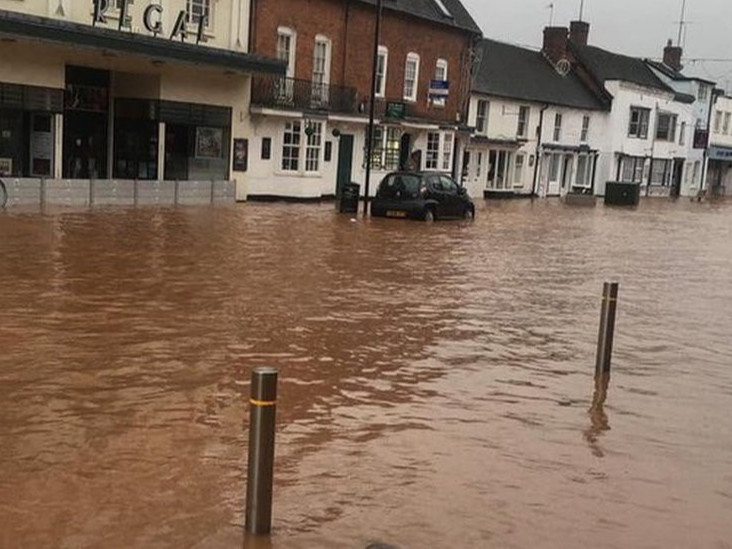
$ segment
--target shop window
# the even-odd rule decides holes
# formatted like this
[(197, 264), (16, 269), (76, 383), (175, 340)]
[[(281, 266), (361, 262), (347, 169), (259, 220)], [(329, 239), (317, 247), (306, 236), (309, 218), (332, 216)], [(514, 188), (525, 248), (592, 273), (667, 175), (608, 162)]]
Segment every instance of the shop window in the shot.
[(510, 151), (500, 150), (490, 150), (489, 155), (488, 177), (487, 186), (489, 189), (504, 190), (511, 188), (508, 179), (511, 175), (511, 164), (513, 155)]
[(299, 171), (300, 163), (301, 124), (300, 120), (299, 121), (286, 122), (283, 137), (282, 161), (281, 168), (284, 171)]
[(591, 186), (591, 178), (592, 164), (591, 157), (587, 155), (579, 155), (577, 158), (577, 170), (575, 184), (576, 187), (587, 188)]
[[(374, 142), (372, 150), (371, 165), (372, 169), (387, 171), (393, 171), (399, 169), (401, 150), (401, 141), (403, 133), (401, 129), (396, 127), (390, 127), (376, 126), (374, 129)], [(368, 129), (366, 138), (368, 140)]]
[(642, 183), (644, 179), (644, 169), (646, 162), (645, 158), (641, 157), (624, 157), (622, 163), (622, 182), (629, 182)]
[(427, 146), (425, 162), (425, 170), (439, 170), (447, 172), (451, 171), (454, 148), (454, 134), (449, 132), (429, 132), (427, 135)]
[(307, 127), (306, 132), (307, 139), (306, 150), (305, 172), (315, 173), (319, 171), (322, 146), (322, 140), (323, 124), (320, 122), (310, 122)]

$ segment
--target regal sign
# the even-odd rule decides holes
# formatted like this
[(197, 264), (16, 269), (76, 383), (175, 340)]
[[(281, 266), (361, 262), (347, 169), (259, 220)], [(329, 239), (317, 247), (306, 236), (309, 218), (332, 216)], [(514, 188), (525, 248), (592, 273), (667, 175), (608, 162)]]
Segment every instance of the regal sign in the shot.
[[(163, 6), (158, 4), (150, 4), (143, 11), (142, 23), (146, 30), (156, 36), (165, 34), (162, 22)], [(181, 10), (178, 14), (169, 39), (174, 40), (180, 38), (183, 42), (188, 37), (190, 20), (187, 10)], [(108, 23), (108, 14), (115, 0), (91, 0), (93, 4), (93, 26)], [(131, 30), (132, 21), (128, 11), (131, 0), (116, 0), (118, 10), (118, 30)], [(206, 42), (205, 29), (208, 17), (201, 15), (196, 27), (196, 44)]]

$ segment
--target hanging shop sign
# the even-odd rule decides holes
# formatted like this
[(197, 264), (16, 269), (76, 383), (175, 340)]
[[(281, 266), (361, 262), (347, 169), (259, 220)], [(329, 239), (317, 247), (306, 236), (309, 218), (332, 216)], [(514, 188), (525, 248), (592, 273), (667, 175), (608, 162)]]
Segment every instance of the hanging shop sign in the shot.
[[(132, 19), (129, 13), (129, 6), (133, 0), (92, 0), (93, 6), (93, 17), (92, 22), (93, 26), (100, 24), (104, 25), (108, 23), (109, 12), (115, 3), (118, 12), (114, 15), (118, 17), (118, 30), (132, 30)], [(198, 17), (197, 23), (191, 23), (189, 15), (186, 10), (181, 10), (178, 14), (169, 37), (170, 40), (178, 40), (185, 41), (189, 34), (195, 27), (196, 33), (196, 44), (206, 42), (205, 30), (208, 23), (208, 16), (203, 14)], [(166, 36), (162, 21), (164, 9), (161, 4), (150, 4), (143, 11), (142, 24), (147, 31), (155, 36)]]
[(433, 100), (442, 99), (446, 99), (449, 95), (450, 85), (449, 81), (441, 80), (431, 80), (429, 88), (429, 98)]

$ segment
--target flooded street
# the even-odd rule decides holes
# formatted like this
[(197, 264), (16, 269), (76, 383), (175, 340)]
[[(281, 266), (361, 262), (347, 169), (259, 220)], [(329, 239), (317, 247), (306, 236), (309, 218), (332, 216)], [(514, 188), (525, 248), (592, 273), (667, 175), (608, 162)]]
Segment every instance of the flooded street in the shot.
[[(231, 208), (121, 209), (39, 213), (0, 212), (0, 547), (153, 547), (242, 548), (250, 368), (265, 365), (280, 368), (273, 538), (266, 548), (361, 548), (374, 539), (406, 548), (581, 548), (732, 547), (732, 205), (646, 200), (639, 210), (571, 208), (553, 201), (480, 204), (476, 223), (416, 223), (337, 216), (330, 205), (239, 205)], [(621, 283), (613, 371), (605, 406), (590, 413), (602, 281), (613, 279)]]

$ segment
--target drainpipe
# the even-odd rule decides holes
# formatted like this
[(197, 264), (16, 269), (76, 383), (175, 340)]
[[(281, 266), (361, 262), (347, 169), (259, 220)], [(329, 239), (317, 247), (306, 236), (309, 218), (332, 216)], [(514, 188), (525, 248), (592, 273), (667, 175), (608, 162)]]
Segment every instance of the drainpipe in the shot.
[(649, 173), (647, 182), (646, 193), (647, 198), (650, 194), (650, 190), (653, 174), (654, 160), (656, 140), (656, 131), (658, 124), (659, 110), (659, 106), (657, 102), (655, 108), (655, 113), (654, 124), (651, 124), (649, 119), (649, 131), (651, 131), (652, 140), (651, 147), (651, 156), (650, 160)]
[(249, 26), (248, 41), (248, 46), (247, 53), (254, 53), (255, 42), (256, 20), (255, 14), (256, 12), (256, 6), (257, 0), (250, 0)]
[(595, 195), (595, 191), (596, 175), (597, 167), (599, 156), (599, 152), (595, 152), (593, 155), (592, 167), (591, 178), (591, 186), (590, 193), (593, 197)]
[(545, 111), (549, 108), (549, 104), (545, 104), (540, 112), (540, 120), (539, 124), (536, 151), (536, 155), (534, 169), (534, 173), (532, 191), (531, 197), (536, 196), (540, 162), (540, 152), (542, 144), (544, 117)]

